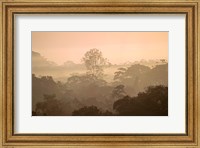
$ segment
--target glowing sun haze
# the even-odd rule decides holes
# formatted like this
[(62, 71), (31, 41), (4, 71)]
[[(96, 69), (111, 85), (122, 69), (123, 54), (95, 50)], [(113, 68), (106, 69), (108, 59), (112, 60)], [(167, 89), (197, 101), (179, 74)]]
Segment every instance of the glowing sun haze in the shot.
[(129, 61), (134, 61), (143, 59), (147, 60), (152, 59), (168, 59), (168, 32), (32, 32), (32, 50), (38, 52), (50, 61), (52, 61), (60, 65), (67, 61), (72, 61), (76, 63), (81, 63), (81, 59), (87, 51), (93, 48), (96, 48), (102, 51), (104, 57), (108, 59), (113, 64), (118, 64), (123, 63)]

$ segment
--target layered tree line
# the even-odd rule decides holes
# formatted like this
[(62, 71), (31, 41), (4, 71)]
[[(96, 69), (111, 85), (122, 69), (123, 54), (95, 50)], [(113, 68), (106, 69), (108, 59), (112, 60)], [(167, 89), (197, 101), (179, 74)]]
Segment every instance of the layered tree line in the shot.
[(104, 68), (109, 66), (108, 59), (104, 58), (100, 50), (96, 49), (91, 49), (83, 55), (82, 61), (88, 70), (83, 74), (74, 74), (69, 77), (66, 82), (55, 82), (51, 76), (46, 76), (38, 77), (34, 74), (32, 74), (32, 97), (33, 101), (32, 106), (33, 110), (31, 115), (36, 116), (67, 116), (71, 115), (76, 116), (164, 116), (168, 115), (168, 65), (167, 63), (150, 68), (147, 66), (136, 64), (126, 67), (122, 67), (114, 72), (113, 81), (108, 83), (104, 79)]

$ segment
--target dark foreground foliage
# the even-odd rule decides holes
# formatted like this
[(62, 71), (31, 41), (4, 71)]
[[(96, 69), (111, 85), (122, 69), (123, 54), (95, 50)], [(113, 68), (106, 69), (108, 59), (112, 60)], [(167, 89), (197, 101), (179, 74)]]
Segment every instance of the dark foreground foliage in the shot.
[(167, 116), (168, 114), (168, 87), (162, 86), (154, 86), (150, 87), (144, 92), (138, 94), (138, 96), (134, 97), (126, 96), (123, 98), (116, 101), (113, 105), (113, 109), (117, 112), (116, 115), (125, 116)]
[[(160, 85), (158, 86), (152, 86), (147, 88), (145, 92), (141, 92), (135, 97), (125, 96), (121, 99), (119, 99), (113, 103), (113, 108), (112, 112), (107, 110), (105, 111), (93, 105), (91, 106), (83, 106), (78, 100), (74, 100), (74, 104), (77, 108), (77, 104), (79, 105), (79, 109), (74, 110), (72, 113), (73, 116), (167, 116), (168, 114), (168, 87)], [(37, 103), (36, 107), (36, 111), (33, 112), (33, 116), (40, 115), (45, 116), (65, 115), (69, 115), (65, 112), (67, 105), (62, 104), (62, 100), (59, 100), (55, 99), (55, 95), (44, 95), (44, 101), (42, 102)]]
[(111, 112), (107, 110), (104, 112), (99, 109), (95, 106), (86, 106), (78, 110), (76, 110), (71, 114), (74, 116), (112, 116), (113, 115), (112, 112)]

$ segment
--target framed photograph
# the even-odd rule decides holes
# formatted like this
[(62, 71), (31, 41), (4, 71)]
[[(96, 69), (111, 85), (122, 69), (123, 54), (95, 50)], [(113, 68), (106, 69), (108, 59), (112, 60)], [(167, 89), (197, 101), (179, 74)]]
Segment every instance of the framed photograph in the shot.
[(119, 146), (144, 147), (200, 147), (200, 130), (198, 126), (200, 109), (199, 98), (200, 87), (199, 74), (200, 70), (199, 61), (199, 4), (199, 0), (189, 1), (163, 1), (108, 1), (71, 1), (57, 0), (53, 1), (47, 0), (38, 1), (20, 0), (13, 1), (0, 1), (1, 10), (0, 45), (0, 83), (0, 96), (1, 119), (0, 146), (5, 147), (85, 147), (89, 146), (98, 147), (106, 146), (113, 147)]

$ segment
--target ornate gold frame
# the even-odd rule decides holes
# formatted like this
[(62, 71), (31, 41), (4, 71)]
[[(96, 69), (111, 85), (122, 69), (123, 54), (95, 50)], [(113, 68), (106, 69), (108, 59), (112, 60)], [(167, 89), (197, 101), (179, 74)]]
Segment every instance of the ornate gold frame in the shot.
[[(0, 119), (0, 147), (64, 147), (68, 146), (75, 147), (92, 146), (96, 147), (109, 146), (121, 146), (152, 147), (200, 147), (200, 129), (198, 125), (200, 122), (200, 99), (199, 95), (200, 89), (200, 80), (199, 82), (200, 74), (200, 48), (199, 50), (200, 36), (199, 27), (200, 1), (196, 0), (187, 1), (185, 0), (154, 0), (150, 1), (144, 0), (141, 1), (137, 0), (134, 1), (130, 0), (119, 0), (115, 1), (110, 0), (106, 1), (100, 0), (65, 0), (5, 0), (1, 0), (0, 3), (0, 25), (0, 64), (1, 62), (0, 71)], [(13, 108), (14, 104), (13, 97), (13, 59), (14, 37), (14, 18), (15, 14), (24, 14), (43, 13), (129, 13), (172, 14), (185, 14), (187, 19), (186, 24), (187, 24), (186, 31), (187, 64), (187, 133), (182, 135), (178, 134), (160, 135), (113, 135), (70, 135), (40, 134), (36, 135), (30, 134), (23, 134), (18, 135), (14, 133), (13, 117), (14, 113)]]

